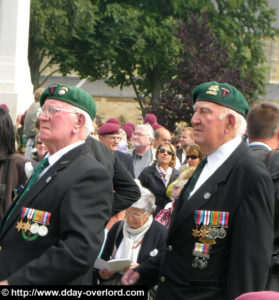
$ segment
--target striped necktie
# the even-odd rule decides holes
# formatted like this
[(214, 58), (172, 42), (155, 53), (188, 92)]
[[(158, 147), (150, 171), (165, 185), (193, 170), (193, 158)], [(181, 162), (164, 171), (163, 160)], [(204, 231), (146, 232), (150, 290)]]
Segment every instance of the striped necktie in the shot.
[(203, 169), (207, 162), (207, 157), (205, 157), (198, 165), (193, 175), (189, 180), (190, 180), (188, 185), (185, 191), (183, 199), (188, 200), (190, 195), (190, 194), (194, 188), (201, 173)]
[(17, 200), (14, 206), (9, 213), (2, 228), (2, 231), (5, 227), (7, 222), (14, 211), (25, 195), (36, 181), (38, 177), (44, 168), (46, 168), (49, 164), (48, 158), (45, 158), (40, 162), (35, 170), (35, 171), (31, 177), (23, 191)]

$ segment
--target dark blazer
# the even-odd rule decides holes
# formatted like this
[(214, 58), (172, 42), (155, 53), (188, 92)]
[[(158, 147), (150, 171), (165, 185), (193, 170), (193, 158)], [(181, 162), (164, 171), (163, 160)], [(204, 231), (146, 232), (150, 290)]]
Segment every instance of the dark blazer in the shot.
[(126, 209), (140, 198), (140, 191), (138, 186), (129, 172), (125, 166), (119, 160), (118, 156), (114, 155), (114, 152), (107, 148), (106, 146), (90, 136), (86, 139), (86, 143), (89, 147), (95, 159), (101, 163), (109, 173), (113, 182), (114, 192), (114, 197), (113, 204), (112, 215), (116, 215), (117, 213)]
[(183, 148), (181, 148), (177, 150), (176, 154), (181, 164), (182, 165), (186, 163), (188, 161), (182, 161)]
[[(137, 263), (141, 264), (142, 262), (154, 257), (152, 254), (152, 250), (157, 249), (159, 254), (165, 247), (167, 232), (167, 228), (162, 225), (156, 221), (154, 219), (149, 229), (145, 234), (138, 254)], [(112, 252), (113, 252), (115, 237), (118, 228), (121, 222), (122, 221), (115, 223), (108, 233), (103, 252), (101, 258), (107, 261), (111, 259)], [(116, 248), (118, 248), (120, 244), (123, 239), (123, 231), (121, 230), (117, 238), (116, 243)]]
[[(161, 300), (170, 299), (179, 299), (203, 300), (207, 299), (226, 300), (232, 300), (244, 292), (264, 290), (268, 275), (268, 270), (271, 258), (273, 235), (274, 191), (270, 176), (263, 166), (262, 162), (254, 160), (247, 146), (242, 142), (230, 156), (216, 171), (192, 196), (187, 202), (183, 201), (183, 197), (187, 183), (181, 192), (175, 206), (168, 233), (167, 244), (163, 257), (152, 264), (143, 264), (138, 269), (144, 284), (151, 284), (159, 269), (160, 269), (160, 281), (156, 298)], [(195, 243), (200, 240), (192, 235), (195, 228), (194, 214), (196, 210), (222, 211), (229, 212), (229, 220), (226, 237), (222, 239), (216, 239), (216, 243), (210, 246), (208, 265), (203, 269), (192, 267), (194, 257), (193, 252)]]
[(128, 170), (133, 178), (135, 177), (134, 172), (133, 161), (132, 156), (126, 153), (124, 153), (120, 151), (115, 151), (115, 156), (117, 156), (122, 163)]
[[(156, 216), (159, 211), (164, 208), (167, 203), (171, 201), (167, 196), (166, 193), (166, 189), (164, 182), (163, 182), (159, 173), (156, 168), (156, 167), (155, 163), (151, 166), (147, 167), (143, 170), (139, 176), (139, 179), (142, 185), (143, 186), (149, 189), (154, 195), (156, 199), (155, 205), (157, 206), (153, 216)], [(168, 185), (172, 183), (178, 177), (179, 173), (180, 172), (175, 169), (173, 169)]]
[[(275, 249), (279, 250), (279, 150), (274, 150), (276, 151), (273, 151), (267, 164), (268, 166), (268, 170), (270, 173), (274, 184), (275, 194), (275, 205), (274, 226), (275, 233), (274, 240), (274, 249)], [(260, 160), (264, 161), (269, 152), (269, 151), (265, 146), (261, 145), (249, 145), (249, 147), (252, 151), (252, 155), (256, 158)]]
[[(16, 206), (16, 199), (8, 212), (4, 216), (0, 225), (0, 280), (6, 280), (13, 285), (39, 285), (92, 284), (92, 268), (102, 245), (104, 234), (104, 228), (111, 215), (111, 210), (113, 195), (113, 189), (110, 176), (101, 164), (94, 159), (87, 146), (84, 144), (71, 150), (62, 157), (41, 176)], [(30, 231), (21, 230), (16, 228), (21, 218), (20, 213), (22, 206), (51, 213), (48, 228), (48, 234), (44, 236), (32, 235)], [(8, 219), (7, 218), (11, 209), (15, 209)], [(23, 222), (27, 221), (24, 217)]]

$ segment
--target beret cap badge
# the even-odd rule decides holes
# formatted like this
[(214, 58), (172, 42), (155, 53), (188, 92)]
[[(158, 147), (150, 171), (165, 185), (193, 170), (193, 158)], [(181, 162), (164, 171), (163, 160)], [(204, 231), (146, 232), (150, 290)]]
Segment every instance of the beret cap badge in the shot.
[(66, 87), (61, 87), (58, 93), (61, 97), (62, 96), (64, 95), (68, 92), (68, 88)]

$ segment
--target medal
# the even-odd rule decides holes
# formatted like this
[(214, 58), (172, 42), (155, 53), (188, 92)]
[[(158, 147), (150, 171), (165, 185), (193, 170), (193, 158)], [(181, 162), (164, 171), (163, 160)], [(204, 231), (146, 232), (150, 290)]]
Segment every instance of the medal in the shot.
[(30, 228), (30, 232), (33, 234), (37, 234), (39, 229), (39, 225), (37, 223), (33, 223)]
[(192, 263), (192, 267), (195, 268), (205, 269), (206, 268), (208, 264), (207, 259), (209, 259), (209, 254), (210, 246), (206, 244), (199, 243), (195, 243), (194, 247), (193, 254), (195, 257)]
[(39, 225), (38, 232), (39, 236), (43, 236), (42, 237), (47, 235), (48, 231), (48, 229), (45, 225), (41, 225), (40, 227)]
[[(51, 213), (46, 211), (36, 210), (32, 208), (22, 207), (21, 212), (21, 221), (17, 223), (17, 227), (16, 225), (17, 230), (22, 232), (22, 235), (25, 240), (29, 241), (33, 241), (39, 237), (37, 236), (45, 237), (48, 233), (48, 229), (46, 225), (49, 225), (49, 221), (50, 219)], [(27, 221), (23, 222), (24, 219), (27, 219)]]

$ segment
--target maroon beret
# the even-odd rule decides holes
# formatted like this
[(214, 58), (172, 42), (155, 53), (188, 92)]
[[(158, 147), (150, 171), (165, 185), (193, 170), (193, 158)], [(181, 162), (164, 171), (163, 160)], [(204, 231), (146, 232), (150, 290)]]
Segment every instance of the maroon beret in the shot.
[(9, 109), (7, 105), (5, 104), (0, 104), (0, 108), (1, 108), (7, 111), (8, 113), (9, 111)]
[(126, 132), (127, 138), (131, 138), (134, 130), (133, 129), (131, 126), (126, 123), (124, 124), (123, 124), (121, 128)]
[(106, 123), (110, 123), (119, 125), (119, 120), (116, 118), (112, 118), (114, 117), (110, 118), (106, 121)]
[(279, 293), (274, 291), (260, 291), (256, 292), (253, 292), (245, 293), (236, 298), (235, 300), (263, 300), (267, 299), (271, 300), (275, 300), (279, 299)]
[(128, 122), (123, 125), (126, 125), (132, 128), (133, 132), (135, 130), (135, 126), (134, 123), (130, 122)]
[(147, 114), (144, 119), (144, 123), (148, 123), (152, 125), (157, 122), (157, 117), (153, 114)]
[(163, 126), (157, 123), (156, 123), (152, 125), (152, 127), (154, 131), (160, 128), (163, 128)]
[(119, 133), (119, 131), (120, 127), (116, 124), (112, 123), (107, 123), (103, 124), (98, 130), (98, 134), (100, 135), (104, 135), (109, 134)]

